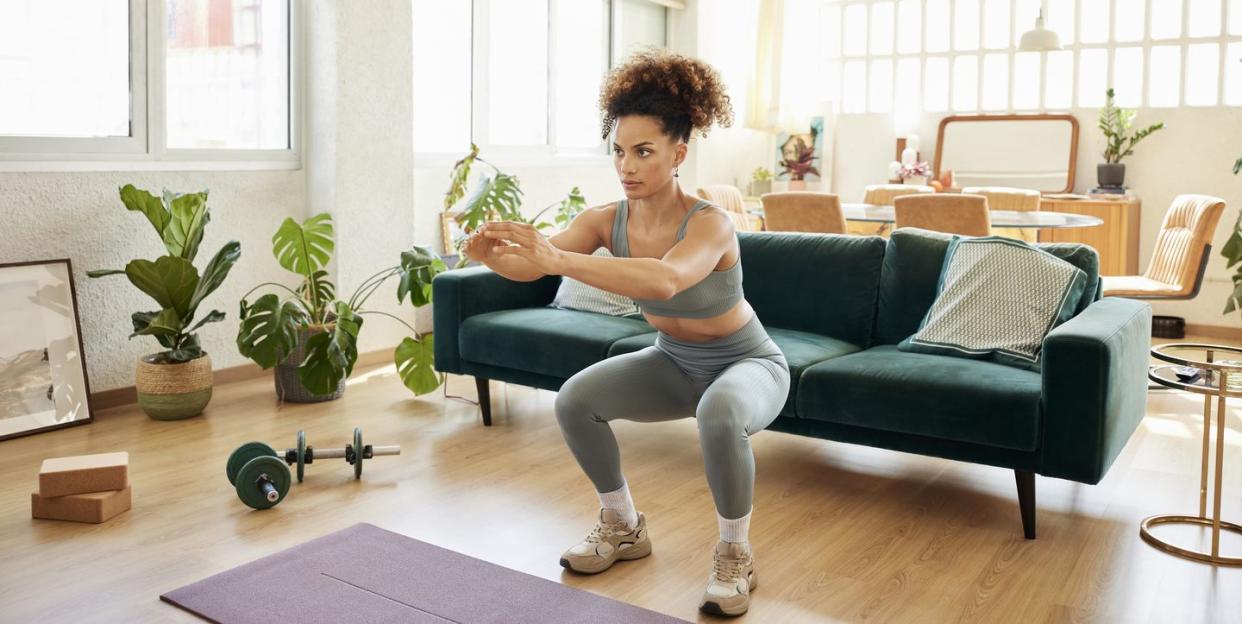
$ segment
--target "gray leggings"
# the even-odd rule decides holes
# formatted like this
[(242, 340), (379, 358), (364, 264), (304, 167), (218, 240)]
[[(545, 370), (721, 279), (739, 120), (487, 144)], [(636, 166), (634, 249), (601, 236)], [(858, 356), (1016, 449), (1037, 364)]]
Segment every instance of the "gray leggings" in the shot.
[(719, 514), (728, 519), (741, 518), (751, 511), (755, 469), (749, 438), (775, 420), (786, 401), (791, 379), (786, 359), (755, 316), (743, 327), (730, 335), (704, 342), (680, 341), (660, 331), (655, 346), (603, 360), (580, 371), (564, 383), (555, 401), (555, 412), (567, 445), (599, 493), (618, 490), (624, 483), (617, 442), (608, 422), (616, 418), (649, 423), (696, 416), (708, 482)]

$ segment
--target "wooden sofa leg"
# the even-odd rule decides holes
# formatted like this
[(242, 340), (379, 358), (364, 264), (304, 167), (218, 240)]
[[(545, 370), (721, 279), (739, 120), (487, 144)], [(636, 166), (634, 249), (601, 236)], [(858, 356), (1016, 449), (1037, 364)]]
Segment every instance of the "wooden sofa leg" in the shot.
[(482, 413), (483, 422), (485, 426), (492, 426), (491, 415), (490, 390), (489, 385), (489, 379), (479, 376), (475, 376), (477, 394)]
[(1026, 539), (1036, 539), (1036, 503), (1035, 474), (1031, 471), (1015, 470), (1015, 476), (1018, 492), (1019, 503), (1024, 535)]

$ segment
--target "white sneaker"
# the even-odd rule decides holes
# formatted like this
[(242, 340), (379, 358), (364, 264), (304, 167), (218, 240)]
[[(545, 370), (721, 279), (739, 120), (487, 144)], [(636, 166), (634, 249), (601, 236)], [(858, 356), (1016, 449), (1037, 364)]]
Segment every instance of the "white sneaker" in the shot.
[(617, 560), (630, 560), (645, 557), (651, 554), (651, 544), (647, 533), (645, 515), (639, 511), (637, 527), (630, 527), (613, 509), (601, 508), (599, 520), (594, 528), (584, 541), (565, 551), (560, 560), (560, 564), (567, 569), (580, 573), (593, 574), (605, 571)]
[(714, 551), (714, 562), (713, 569), (700, 605), (700, 610), (706, 613), (733, 616), (744, 614), (748, 610), (751, 591), (757, 587), (757, 577), (753, 568), (753, 553), (748, 543), (744, 544), (719, 541)]

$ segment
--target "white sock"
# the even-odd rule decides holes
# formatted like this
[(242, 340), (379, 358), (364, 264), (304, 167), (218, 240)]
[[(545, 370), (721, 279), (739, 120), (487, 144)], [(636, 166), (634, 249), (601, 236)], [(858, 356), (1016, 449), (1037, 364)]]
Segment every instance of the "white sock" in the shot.
[(735, 519), (726, 519), (718, 513), (718, 520), (721, 541), (747, 544), (749, 527), (753, 506), (752, 508), (745, 516)]
[(623, 482), (622, 487), (612, 492), (602, 493), (598, 493), (602, 508), (616, 510), (621, 518), (631, 527), (636, 527), (638, 520), (637, 512), (635, 508), (627, 482)]

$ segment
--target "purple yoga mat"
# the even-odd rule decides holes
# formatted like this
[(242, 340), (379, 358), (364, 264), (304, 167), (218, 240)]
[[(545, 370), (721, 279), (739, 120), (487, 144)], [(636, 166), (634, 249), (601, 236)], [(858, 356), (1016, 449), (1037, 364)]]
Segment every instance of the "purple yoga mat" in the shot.
[(537, 622), (543, 624), (578, 622), (629, 624), (634, 623), (681, 623), (685, 621), (484, 561), (363, 523), (342, 530), (231, 569), (161, 595), (161, 599), (204, 618), (222, 624), (272, 624), (276, 622), (316, 623), (321, 622), (382, 623), (403, 622), (445, 624)]

